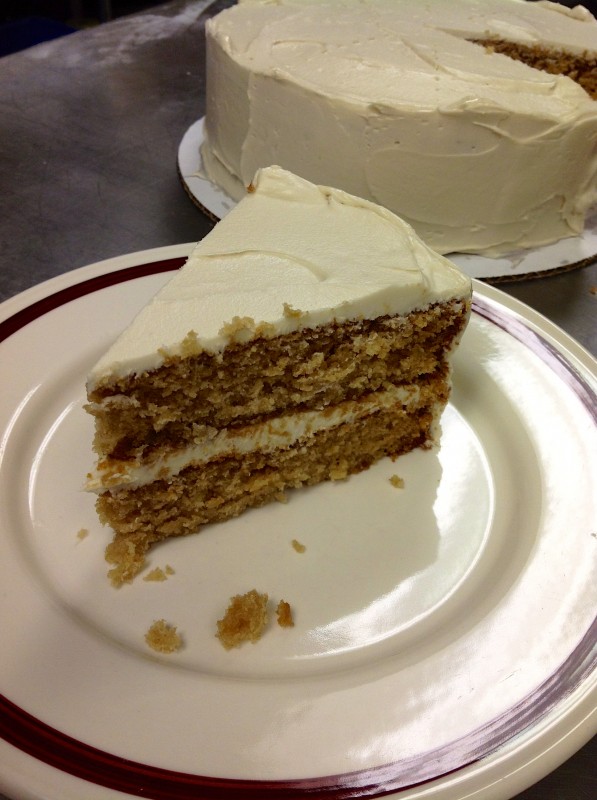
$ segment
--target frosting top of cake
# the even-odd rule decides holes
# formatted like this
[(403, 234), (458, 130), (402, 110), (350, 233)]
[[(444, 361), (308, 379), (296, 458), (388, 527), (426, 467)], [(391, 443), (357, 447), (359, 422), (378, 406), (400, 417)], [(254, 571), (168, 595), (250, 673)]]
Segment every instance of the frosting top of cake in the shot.
[[(584, 49), (573, 35), (557, 35), (554, 26), (574, 29), (585, 49), (597, 47), (597, 24), (593, 17), (590, 24), (545, 10), (553, 25), (531, 25), (525, 14), (507, 16), (507, 20), (491, 18), (491, 7), (518, 5), (518, 0), (488, 0), (481, 4), (476, 0), (408, 2), (380, 0), (370, 3), (356, 0), (339, 9), (348, 0), (328, 0), (313, 6), (294, 0), (279, 5), (259, 4), (253, 1), (223, 13), (208, 23), (239, 63), (258, 75), (268, 75), (280, 82), (289, 81), (345, 102), (377, 106), (389, 113), (391, 108), (472, 112), (482, 109), (523, 114), (552, 122), (576, 115), (578, 107), (595, 108), (587, 93), (570, 78), (536, 69), (497, 52), (486, 51), (473, 41), (505, 39), (526, 45), (547, 44), (541, 37), (549, 31), (555, 47), (566, 45), (567, 53)], [(514, 137), (532, 135), (531, 120), (523, 130), (510, 132)], [(524, 0), (519, 5), (533, 5)]]
[(141, 312), (93, 368), (87, 383), (91, 390), (105, 378), (120, 377), (158, 367), (166, 358), (192, 352), (220, 353), (229, 343), (247, 341), (256, 336), (270, 337), (328, 323), (405, 313), (444, 300), (470, 298), (471, 282), (453, 264), (427, 247), (406, 223), (382, 207), (339, 190), (317, 186), (276, 166), (259, 170), (245, 198), (196, 246), (186, 263)]
[[(364, 15), (370, 14), (372, 8), (383, 13), (384, 5), (392, 17), (400, 16), (402, 22), (422, 25), (426, 28), (447, 31), (462, 39), (481, 38), (504, 39), (521, 44), (537, 44), (578, 54), (586, 53), (594, 54), (596, 50), (595, 31), (596, 20), (589, 10), (580, 4), (572, 9), (550, 0), (459, 0), (381, 0), (238, 0), (238, 7), (259, 5), (269, 7), (271, 17), (271, 7), (313, 7), (316, 13), (316, 8), (321, 5), (361, 9)], [(343, 10), (337, 12), (337, 21), (341, 22)]]

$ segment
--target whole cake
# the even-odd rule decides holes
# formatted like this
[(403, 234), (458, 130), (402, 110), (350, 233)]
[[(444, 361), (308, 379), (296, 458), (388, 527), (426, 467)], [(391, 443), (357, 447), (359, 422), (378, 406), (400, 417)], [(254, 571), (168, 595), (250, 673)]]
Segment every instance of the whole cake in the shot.
[(106, 552), (114, 584), (131, 579), (141, 567), (148, 547), (163, 538), (193, 533), (204, 524), (236, 516), (245, 509), (279, 499), (286, 489), (349, 476), (385, 456), (394, 456), (436, 442), (438, 419), (447, 401), (450, 387), (449, 357), (466, 324), (470, 310), (471, 281), (419, 240), (410, 227), (384, 208), (334, 189), (316, 186), (278, 167), (259, 171), (246, 197), (197, 245), (184, 266), (135, 319), (92, 370), (87, 380), (88, 410), (96, 419), (97, 472), (88, 476), (88, 488), (99, 493), (97, 506), (101, 520), (112, 527), (116, 535)]
[(516, 0), (249, 0), (218, 14), (207, 23), (207, 99), (202, 160), (206, 175), (237, 200), (257, 169), (275, 163), (315, 183), (332, 185), (385, 206), (409, 222), (426, 242), (440, 253), (475, 252), (493, 256), (522, 247), (533, 247), (582, 233), (586, 212), (596, 198), (597, 141), (597, 20), (582, 6), (571, 10), (555, 3)]

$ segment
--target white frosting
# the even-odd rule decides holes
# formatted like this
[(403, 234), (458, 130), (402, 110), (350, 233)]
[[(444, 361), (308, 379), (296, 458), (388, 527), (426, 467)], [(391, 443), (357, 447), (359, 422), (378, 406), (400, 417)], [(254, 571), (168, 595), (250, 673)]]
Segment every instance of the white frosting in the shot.
[(251, 0), (221, 13), (207, 23), (207, 140), (202, 150), (206, 173), (238, 200), (257, 169), (276, 163), (316, 183), (332, 185), (384, 205), (411, 223), (426, 242), (439, 252), (470, 251), (494, 255), (522, 246), (536, 246), (582, 232), (586, 212), (597, 196), (597, 104), (570, 78), (544, 73), (467, 41), (476, 38), (508, 39), (527, 45), (541, 44), (575, 53), (597, 52), (597, 22), (585, 9), (567, 10), (548, 2), (530, 3), (520, 0), (375, 0), (280, 0), (275, 3)]
[(271, 421), (232, 429), (215, 430), (192, 446), (166, 455), (161, 455), (150, 463), (141, 463), (111, 459), (100, 465), (87, 481), (86, 489), (93, 492), (113, 491), (123, 488), (129, 489), (152, 482), (163, 475), (171, 477), (190, 465), (199, 465), (217, 457), (236, 456), (255, 451), (270, 451), (291, 446), (301, 439), (345, 423), (351, 423), (380, 409), (401, 405), (406, 409), (419, 401), (419, 390), (417, 386), (406, 387), (394, 387), (355, 402), (348, 401), (325, 411), (307, 411), (283, 415)]
[[(564, 6), (551, 0), (536, 0), (536, 5), (541, 6), (548, 10), (564, 14), (574, 19), (585, 22), (589, 22), (595, 19), (591, 13), (586, 7), (579, 5), (572, 7)], [(574, 52), (574, 48), (580, 48), (581, 53), (585, 49), (590, 49), (595, 45), (588, 43), (583, 48), (583, 42), (576, 41), (569, 43)]]
[(128, 375), (161, 366), (165, 357), (183, 354), (188, 347), (188, 334), (193, 330), (195, 347), (213, 354), (221, 351), (231, 340), (244, 341), (254, 336), (257, 328), (262, 335), (273, 336), (327, 323), (405, 313), (440, 301), (470, 297), (471, 283), (453, 264), (424, 245), (409, 226), (384, 208), (341, 191), (314, 185), (276, 166), (260, 171), (254, 179), (254, 189), (198, 244), (185, 265), (149, 303), (91, 371), (87, 382), (90, 390), (104, 378)]

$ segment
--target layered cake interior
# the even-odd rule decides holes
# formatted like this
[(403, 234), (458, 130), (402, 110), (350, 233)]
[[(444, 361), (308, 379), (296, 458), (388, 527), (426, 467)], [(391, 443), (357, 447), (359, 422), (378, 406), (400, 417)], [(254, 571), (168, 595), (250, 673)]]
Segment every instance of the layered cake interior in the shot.
[(245, 198), (199, 243), (186, 262), (93, 368), (88, 379), (88, 410), (95, 418), (96, 471), (88, 476), (88, 489), (98, 493), (97, 510), (116, 535), (106, 552), (114, 585), (131, 580), (144, 564), (148, 547), (164, 538), (192, 533), (204, 526), (280, 498), (286, 490), (356, 474), (380, 459), (437, 443), (438, 421), (450, 392), (450, 356), (469, 320), (471, 283), (455, 266), (422, 243), (410, 226), (385, 209), (335, 189), (314, 185), (276, 166), (258, 172)]
[(511, 0), (247, 0), (214, 16), (206, 25), (206, 93), (205, 138), (201, 148), (202, 166), (208, 178), (238, 200), (257, 169), (275, 163), (315, 183), (335, 186), (385, 206), (411, 224), (419, 235), (439, 253), (470, 252), (496, 256), (521, 248), (532, 248), (582, 233), (587, 212), (597, 197), (597, 21), (583, 6), (570, 9), (556, 3)]

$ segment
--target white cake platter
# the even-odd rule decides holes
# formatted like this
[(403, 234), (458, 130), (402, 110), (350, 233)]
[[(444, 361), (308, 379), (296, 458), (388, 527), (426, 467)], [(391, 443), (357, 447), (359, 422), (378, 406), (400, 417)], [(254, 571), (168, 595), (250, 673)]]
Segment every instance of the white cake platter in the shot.
[[(495, 283), (542, 277), (585, 266), (597, 260), (597, 208), (587, 218), (585, 229), (581, 236), (564, 239), (550, 245), (528, 250), (516, 250), (506, 257), (492, 258), (474, 254), (453, 253), (447, 256), (469, 276)], [(192, 201), (214, 221), (221, 219), (236, 205), (236, 201), (205, 176), (199, 149), (204, 139), (204, 117), (189, 127), (180, 143), (178, 153), (178, 171), (184, 186)]]
[[(119, 257), (60, 276), (0, 305), (0, 793), (30, 800), (113, 800), (118, 797), (237, 800), (341, 800), (385, 796), (406, 800), (505, 800), (557, 767), (597, 732), (597, 540), (597, 362), (573, 340), (532, 310), (490, 286), (475, 280), (473, 316), (455, 358), (453, 394), (442, 421), (441, 448), (384, 461), (348, 480), (290, 493), (286, 504), (276, 503), (154, 548), (148, 569), (170, 565), (175, 572), (160, 584), (139, 578), (117, 590), (108, 583), (103, 551), (111, 536), (95, 517), (94, 498), (80, 488), (92, 463), (92, 420), (84, 410), (86, 374), (99, 355), (185, 259), (191, 243)], [(260, 642), (226, 652), (215, 637), (216, 623), (233, 595), (253, 588), (291, 603), (296, 626), (284, 630), (272, 622)], [(157, 618), (177, 626), (185, 644), (177, 654), (159, 655), (148, 648), (143, 635)], [(399, 490), (389, 480), (396, 474), (405, 482)], [(302, 554), (291, 546), (294, 538), (306, 546)]]

